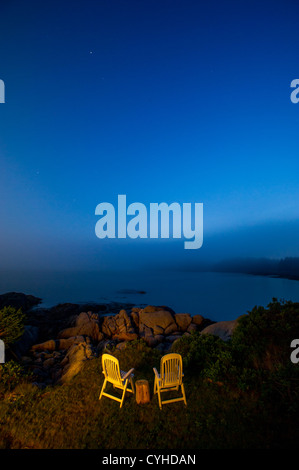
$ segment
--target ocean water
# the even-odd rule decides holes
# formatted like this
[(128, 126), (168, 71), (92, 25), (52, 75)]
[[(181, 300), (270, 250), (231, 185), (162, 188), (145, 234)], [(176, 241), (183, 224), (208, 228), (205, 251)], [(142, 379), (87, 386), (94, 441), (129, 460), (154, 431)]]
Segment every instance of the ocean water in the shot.
[(121, 271), (117, 272), (7, 272), (0, 272), (0, 294), (11, 291), (22, 292), (42, 298), (42, 306), (50, 307), (59, 303), (70, 302), (76, 303), (93, 302), (105, 302), (116, 301), (122, 303), (133, 303), (137, 306), (148, 305), (165, 305), (170, 307), (177, 313), (200, 314), (215, 321), (232, 320), (251, 309), (256, 305), (266, 306), (274, 297), (287, 300), (299, 301), (299, 281), (269, 277), (240, 274), (205, 272), (192, 272), (152, 270), (140, 272)]

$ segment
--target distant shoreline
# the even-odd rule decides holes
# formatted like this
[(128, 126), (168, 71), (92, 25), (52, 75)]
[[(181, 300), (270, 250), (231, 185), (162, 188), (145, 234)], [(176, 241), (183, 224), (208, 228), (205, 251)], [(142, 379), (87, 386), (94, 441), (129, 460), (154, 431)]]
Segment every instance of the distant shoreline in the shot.
[(215, 272), (241, 274), (247, 274), (257, 276), (261, 276), (299, 281), (299, 257), (289, 257), (282, 259), (256, 258), (238, 258), (225, 260), (217, 263), (211, 267), (211, 271)]
[(287, 275), (268, 273), (264, 273), (256, 272), (258, 273), (253, 272), (237, 271), (228, 271), (216, 270), (212, 270), (209, 272), (219, 273), (226, 274), (224, 273), (231, 274), (242, 274), (254, 276), (268, 277), (271, 278), (283, 279), (299, 281), (299, 275)]

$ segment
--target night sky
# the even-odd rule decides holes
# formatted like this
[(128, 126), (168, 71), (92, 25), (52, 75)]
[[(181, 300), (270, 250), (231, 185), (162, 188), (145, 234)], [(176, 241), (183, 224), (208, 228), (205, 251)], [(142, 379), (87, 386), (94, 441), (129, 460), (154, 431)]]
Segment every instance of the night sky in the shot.
[[(0, 268), (89, 269), (140, 265), (144, 263), (216, 258), (225, 258), (232, 255), (281, 257), (299, 255), (299, 141), (298, 137), (299, 105), (291, 102), (291, 80), (298, 78), (299, 6), (297, 1), (196, 1), (156, 0), (12, 1), (0, 0), (0, 77), (5, 83), (5, 103), (0, 105)], [(198, 250), (184, 250), (182, 240), (99, 240), (95, 235), (95, 207), (102, 202), (117, 203), (117, 194), (126, 194), (128, 202), (204, 203), (204, 245)]]

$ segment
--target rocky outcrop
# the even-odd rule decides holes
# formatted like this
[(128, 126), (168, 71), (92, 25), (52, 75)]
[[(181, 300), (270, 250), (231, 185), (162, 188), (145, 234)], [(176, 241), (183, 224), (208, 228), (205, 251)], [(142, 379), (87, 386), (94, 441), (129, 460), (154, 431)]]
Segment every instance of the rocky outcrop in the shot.
[(200, 315), (194, 315), (192, 318), (192, 322), (197, 325), (199, 326), (203, 324), (204, 320), (204, 318)]
[(162, 334), (166, 335), (176, 331), (178, 327), (173, 316), (169, 311), (163, 310), (156, 311), (152, 312), (147, 312), (142, 309), (139, 313), (139, 332), (141, 336), (142, 336), (147, 327), (148, 328), (151, 329), (153, 335), (157, 335)]
[(90, 337), (93, 341), (97, 341), (97, 342), (101, 341), (104, 337), (103, 333), (100, 330), (99, 320), (99, 316), (91, 312), (85, 313), (87, 312), (81, 312), (75, 321), (75, 326), (63, 330), (58, 333), (58, 338), (70, 338), (76, 336), (86, 336)]
[[(27, 313), (26, 318), (26, 322), (31, 325), (38, 326), (39, 330), (39, 338), (40, 342), (47, 340), (50, 337), (57, 337), (58, 333), (64, 329), (75, 326), (75, 322), (78, 315), (82, 312), (87, 312), (91, 311), (100, 315), (108, 310), (108, 305), (104, 304), (86, 304), (82, 305), (70, 303), (63, 303), (49, 308), (45, 308), (39, 307), (34, 309)], [(110, 311), (117, 312), (119, 308), (116, 311), (114, 304), (109, 305)]]
[(199, 315), (193, 317), (187, 313), (175, 313), (168, 307), (148, 306), (144, 308), (133, 307), (130, 311), (122, 309), (116, 314), (102, 316), (98, 313), (89, 312), (81, 312), (77, 315), (70, 317), (70, 324), (58, 332), (57, 339), (52, 339), (33, 345), (31, 349), (32, 358), (27, 356), (22, 359), (34, 374), (37, 385), (42, 388), (49, 384), (59, 383), (63, 384), (69, 382), (81, 369), (84, 361), (97, 357), (105, 351), (113, 350), (115, 348), (121, 350), (127, 347), (128, 342), (140, 338), (144, 339), (149, 346), (157, 348), (162, 353), (167, 353), (175, 342), (183, 335), (190, 335), (194, 331), (199, 331), (206, 321)]
[[(203, 318), (199, 315), (193, 317), (187, 313), (174, 313), (173, 310), (167, 307), (158, 307), (150, 305), (142, 309), (134, 307), (131, 312), (127, 313), (126, 309), (121, 309), (118, 314), (101, 316), (91, 312), (82, 312), (74, 318), (73, 325), (60, 331), (57, 339), (53, 339), (37, 344), (32, 347), (32, 351), (52, 351), (67, 350), (75, 343), (84, 342), (86, 338), (95, 345), (104, 345), (108, 339), (116, 344), (134, 340), (140, 338), (144, 339), (149, 346), (154, 347), (162, 343), (171, 343), (183, 334), (190, 334), (194, 331), (197, 331), (203, 323)], [(101, 350), (101, 346), (97, 348)]]
[(83, 365), (83, 362), (91, 358), (93, 354), (91, 345), (85, 342), (80, 342), (77, 344), (73, 344), (68, 351), (66, 355), (61, 363), (62, 368), (63, 367), (59, 381), (59, 383), (66, 383), (70, 381), (81, 369)]
[(231, 337), (236, 326), (238, 321), (238, 319), (234, 320), (217, 322), (210, 325), (205, 328), (200, 332), (203, 334), (211, 334), (217, 336), (223, 340), (224, 341), (228, 341)]
[[(139, 337), (144, 339), (149, 346), (154, 347), (158, 345), (164, 341), (170, 335), (179, 329), (179, 327), (175, 320), (175, 316), (173, 315), (171, 311), (165, 310), (158, 307), (149, 306), (144, 309), (142, 309), (138, 312), (134, 312), (135, 316), (135, 324), (138, 325), (138, 329)], [(136, 320), (136, 315), (138, 315), (138, 320)]]
[(79, 336), (68, 339), (51, 340), (32, 347), (32, 357), (26, 356), (22, 358), (23, 363), (30, 369), (36, 384), (40, 388), (57, 383), (63, 384), (69, 382), (81, 369), (84, 361), (95, 356), (92, 344), (88, 338), (85, 340), (83, 336)]
[(23, 334), (19, 340), (14, 344), (12, 348), (17, 357), (19, 358), (25, 354), (36, 342), (38, 339), (39, 331), (38, 327), (30, 325), (26, 325)]
[(109, 338), (120, 341), (128, 341), (133, 340), (138, 338), (131, 320), (126, 311), (126, 310), (122, 309), (117, 315), (113, 316), (105, 316), (102, 326), (102, 333)]
[(13, 307), (17, 309), (21, 309), (24, 314), (35, 306), (41, 303), (41, 299), (32, 295), (27, 295), (23, 293), (11, 292), (0, 295), (0, 311), (4, 307), (9, 306)]
[(72, 337), (65, 339), (51, 340), (38, 344), (32, 346), (32, 351), (50, 351), (61, 350), (65, 350), (69, 348), (75, 343), (85, 342), (84, 341), (84, 337), (82, 336), (74, 336), (76, 337)]
[(184, 313), (177, 313), (179, 314), (175, 314), (175, 321), (178, 327), (179, 331), (186, 331), (190, 325), (193, 319), (192, 318), (190, 314)]

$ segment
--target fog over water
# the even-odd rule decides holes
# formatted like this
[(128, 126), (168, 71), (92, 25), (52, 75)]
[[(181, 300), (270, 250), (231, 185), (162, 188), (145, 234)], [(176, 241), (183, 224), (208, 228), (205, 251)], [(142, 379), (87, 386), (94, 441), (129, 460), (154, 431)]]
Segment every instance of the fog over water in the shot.
[[(212, 268), (214, 263), (234, 257), (261, 257), (273, 259), (290, 256), (298, 255), (299, 222), (295, 221), (272, 222), (204, 236), (203, 247), (198, 250), (183, 250), (183, 240), (130, 240), (110, 239), (100, 240), (95, 237), (91, 239), (89, 244), (77, 244), (61, 241), (55, 248), (43, 240), (22, 250), (22, 246), (16, 246), (13, 254), (7, 250), (3, 254), (0, 275), (0, 293), (11, 291), (23, 292), (41, 297), (46, 307), (62, 302), (102, 302), (117, 301), (123, 303), (167, 305), (177, 312), (199, 313), (214, 320), (232, 319), (241, 314), (245, 313), (255, 305), (267, 305), (273, 297), (299, 301), (299, 281), (233, 273), (203, 272)], [(145, 290), (145, 294), (137, 293)]]

